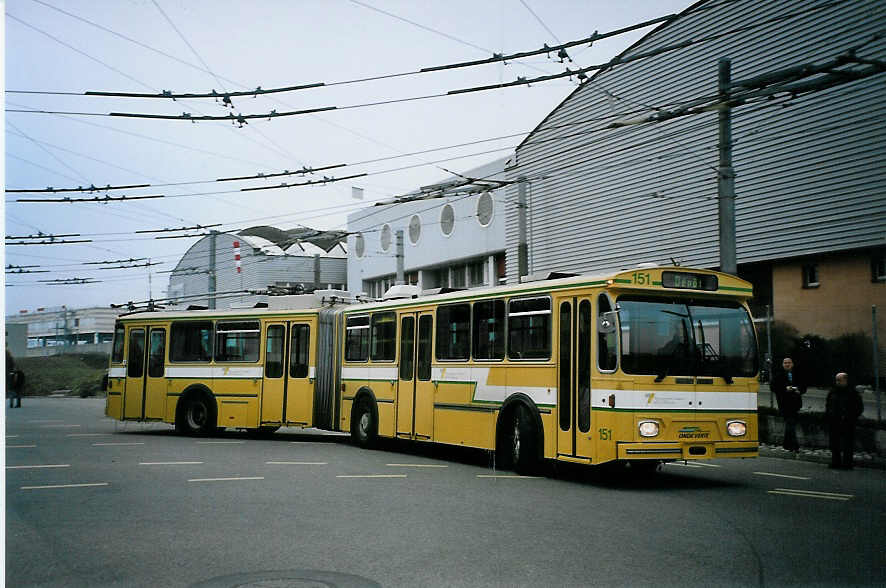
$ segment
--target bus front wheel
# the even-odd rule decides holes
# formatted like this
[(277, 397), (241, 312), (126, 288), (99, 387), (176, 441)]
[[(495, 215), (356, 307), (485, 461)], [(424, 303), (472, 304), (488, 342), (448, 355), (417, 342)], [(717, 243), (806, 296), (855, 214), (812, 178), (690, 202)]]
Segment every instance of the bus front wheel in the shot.
[(538, 443), (537, 433), (532, 423), (529, 412), (523, 405), (517, 405), (511, 415), (508, 439), (509, 460), (518, 474), (525, 475), (534, 474), (537, 467)]
[(376, 420), (371, 401), (365, 395), (357, 403), (352, 413), (351, 424), (351, 435), (357, 445), (363, 448), (371, 448), (375, 445), (377, 438), (377, 428), (378, 424)]

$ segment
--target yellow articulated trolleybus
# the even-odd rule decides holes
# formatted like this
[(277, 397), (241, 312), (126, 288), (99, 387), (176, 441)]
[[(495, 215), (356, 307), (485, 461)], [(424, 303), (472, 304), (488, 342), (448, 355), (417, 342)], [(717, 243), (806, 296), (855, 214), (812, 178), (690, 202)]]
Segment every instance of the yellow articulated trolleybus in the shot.
[(592, 464), (631, 460), (635, 465), (654, 465), (662, 461), (757, 456), (757, 342), (746, 300), (752, 296), (752, 284), (723, 273), (680, 267), (644, 267), (610, 274), (570, 277), (492, 288), (422, 296), (401, 286), (407, 297), (359, 304), (323, 304), (300, 310), (201, 311), (138, 313), (120, 318), (115, 336), (106, 414), (124, 420), (163, 420), (185, 434), (207, 434), (225, 426), (271, 432), (284, 425), (349, 431), (357, 444), (369, 448), (381, 437), (467, 446), (496, 451), (498, 463), (528, 473), (543, 459)]

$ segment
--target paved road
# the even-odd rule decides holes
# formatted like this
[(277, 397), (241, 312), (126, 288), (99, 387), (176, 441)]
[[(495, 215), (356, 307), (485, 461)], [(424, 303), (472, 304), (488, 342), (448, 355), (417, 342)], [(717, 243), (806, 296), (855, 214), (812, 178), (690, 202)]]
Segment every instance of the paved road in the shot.
[(269, 440), (253, 440), (234, 432), (210, 439), (177, 438), (166, 425), (121, 424), (103, 418), (101, 399), (26, 399), (24, 408), (6, 412), (6, 581), (9, 586), (470, 586), (748, 586), (886, 584), (882, 544), (886, 519), (883, 470), (832, 471), (816, 463), (765, 458), (668, 465), (652, 477), (640, 478), (581, 468), (558, 468), (547, 477), (527, 478), (496, 470), (484, 452), (394, 446), (367, 452), (349, 445), (345, 438), (286, 429)]

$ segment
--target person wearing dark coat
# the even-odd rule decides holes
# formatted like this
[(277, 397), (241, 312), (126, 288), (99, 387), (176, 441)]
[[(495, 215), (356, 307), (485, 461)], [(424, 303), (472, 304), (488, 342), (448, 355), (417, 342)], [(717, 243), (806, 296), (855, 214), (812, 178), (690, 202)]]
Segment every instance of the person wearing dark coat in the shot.
[(6, 392), (10, 402), (9, 408), (21, 407), (21, 372), (16, 369), (13, 357), (7, 347), (6, 352)]
[(775, 395), (778, 403), (779, 411), (785, 422), (785, 431), (783, 443), (783, 447), (790, 451), (799, 451), (799, 445), (796, 433), (798, 414), (802, 406), (802, 395), (808, 390), (805, 382), (796, 371), (792, 358), (784, 357), (782, 364), (782, 370), (774, 374), (769, 386)]
[(862, 413), (864, 409), (863, 401), (859, 393), (849, 385), (848, 374), (842, 372), (835, 375), (835, 384), (830, 389), (826, 402), (826, 416), (829, 426), (829, 437), (831, 453), (831, 468), (842, 469), (852, 469), (853, 465), (854, 431), (857, 419)]

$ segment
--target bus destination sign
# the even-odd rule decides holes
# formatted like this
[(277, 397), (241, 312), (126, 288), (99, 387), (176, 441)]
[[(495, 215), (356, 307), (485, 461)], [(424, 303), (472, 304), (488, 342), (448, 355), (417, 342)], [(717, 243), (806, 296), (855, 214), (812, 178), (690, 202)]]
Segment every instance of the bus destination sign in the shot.
[(683, 272), (664, 271), (662, 274), (662, 286), (667, 288), (688, 289), (715, 291), (718, 289), (718, 277), (714, 275)]

